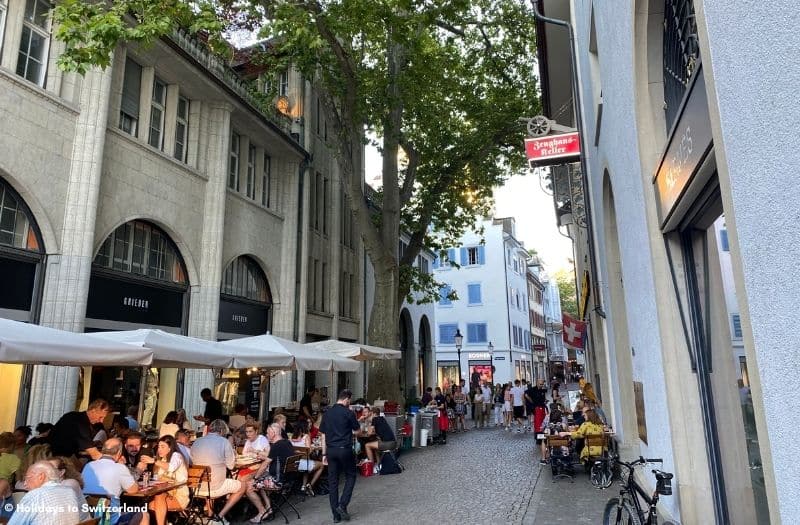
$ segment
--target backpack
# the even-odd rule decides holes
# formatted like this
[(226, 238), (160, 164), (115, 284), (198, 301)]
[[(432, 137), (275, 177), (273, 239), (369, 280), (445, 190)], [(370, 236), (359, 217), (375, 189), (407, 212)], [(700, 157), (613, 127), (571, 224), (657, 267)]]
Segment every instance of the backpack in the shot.
[(381, 475), (398, 474), (403, 472), (404, 468), (397, 460), (392, 452), (387, 452), (382, 455), (378, 469)]

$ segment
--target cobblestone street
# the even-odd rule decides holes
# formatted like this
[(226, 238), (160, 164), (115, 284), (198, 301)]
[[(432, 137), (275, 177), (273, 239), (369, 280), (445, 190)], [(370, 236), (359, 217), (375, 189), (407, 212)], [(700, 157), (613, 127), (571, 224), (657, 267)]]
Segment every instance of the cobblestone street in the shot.
[[(598, 491), (591, 486), (586, 475), (578, 473), (573, 484), (564, 479), (553, 484), (549, 467), (540, 468), (535, 443), (531, 433), (506, 432), (494, 427), (448, 435), (448, 444), (415, 449), (405, 454), (399, 459), (407, 469), (401, 475), (358, 477), (350, 510), (352, 521), (373, 524), (413, 523), (420, 525), (499, 523), (542, 525), (565, 524), (596, 524), (601, 522), (605, 501), (614, 495), (615, 490)], [(327, 496), (315, 496), (298, 505), (304, 525), (333, 523)], [(291, 513), (289, 522), (297, 522), (297, 517)], [(283, 519), (279, 515), (273, 523), (281, 523)]]

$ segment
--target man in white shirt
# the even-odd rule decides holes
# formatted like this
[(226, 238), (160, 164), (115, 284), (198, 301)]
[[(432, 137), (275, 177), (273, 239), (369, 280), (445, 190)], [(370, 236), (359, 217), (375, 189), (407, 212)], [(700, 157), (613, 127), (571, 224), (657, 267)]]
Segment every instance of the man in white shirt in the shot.
[[(235, 465), (236, 454), (230, 442), (226, 437), (229, 432), (228, 426), (224, 421), (217, 419), (210, 423), (207, 435), (196, 440), (192, 446), (191, 451), (192, 460), (194, 465), (202, 465), (210, 467), (210, 498), (218, 498), (227, 495), (227, 500), (225, 505), (218, 515), (223, 525), (228, 525), (228, 520), (224, 517), (230, 510), (242, 497), (245, 493), (247, 486), (238, 480), (227, 478), (227, 470), (232, 469)], [(201, 488), (205, 491), (205, 486)]]
[(511, 389), (513, 412), (513, 417), (517, 424), (517, 433), (522, 433), (525, 420), (524, 409), (524, 390), (519, 379), (514, 381), (514, 385)]
[(492, 413), (494, 405), (494, 401), (491, 386), (488, 381), (483, 383), (481, 389), (483, 396), (483, 405), (485, 417), (486, 426), (490, 426), (491, 422), (490, 416)]
[(28, 491), (20, 501), (15, 512), (7, 523), (14, 525), (73, 525), (78, 522), (89, 518), (88, 513), (82, 508), (82, 504), (73, 490), (69, 486), (59, 484), (60, 474), (50, 462), (43, 460), (35, 463), (28, 468), (24, 480), (25, 486)]
[(82, 472), (84, 483), (83, 494), (102, 495), (112, 496), (110, 506), (117, 510), (111, 514), (111, 523), (118, 525), (149, 525), (149, 514), (145, 512), (134, 512), (121, 514), (119, 510), (121, 506), (120, 499), (121, 493), (135, 494), (139, 491), (139, 487), (130, 470), (125, 464), (121, 463), (123, 443), (117, 438), (110, 438), (104, 444), (99, 459), (87, 463)]

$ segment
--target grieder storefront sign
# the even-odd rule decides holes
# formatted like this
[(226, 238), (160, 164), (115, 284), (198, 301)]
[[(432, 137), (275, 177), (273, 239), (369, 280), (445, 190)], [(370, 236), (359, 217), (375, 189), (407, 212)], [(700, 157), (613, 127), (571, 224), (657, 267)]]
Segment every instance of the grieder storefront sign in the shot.
[(580, 159), (580, 141), (578, 132), (572, 132), (568, 133), (532, 138), (525, 138), (526, 155), (529, 161), (530, 167), (537, 167), (563, 164), (573, 162), (578, 162)]
[(682, 197), (692, 184), (699, 167), (712, 145), (712, 136), (706, 91), (702, 68), (698, 68), (688, 97), (679, 115), (668, 145), (654, 179), (659, 214), (660, 224), (664, 228)]

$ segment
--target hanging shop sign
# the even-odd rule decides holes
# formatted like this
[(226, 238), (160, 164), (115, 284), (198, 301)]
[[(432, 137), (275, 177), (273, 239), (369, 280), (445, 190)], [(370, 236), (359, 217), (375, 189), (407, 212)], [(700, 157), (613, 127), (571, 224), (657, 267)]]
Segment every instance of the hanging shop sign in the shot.
[(556, 134), (542, 137), (528, 138), (525, 139), (526, 154), (531, 168), (536, 167), (557, 165), (580, 161), (580, 140), (578, 131), (570, 133)]
[(680, 112), (668, 145), (653, 181), (655, 186), (658, 203), (659, 218), (663, 228), (669, 220), (681, 198), (692, 184), (701, 162), (710, 150), (713, 142), (706, 90), (702, 68), (698, 68), (688, 95)]

